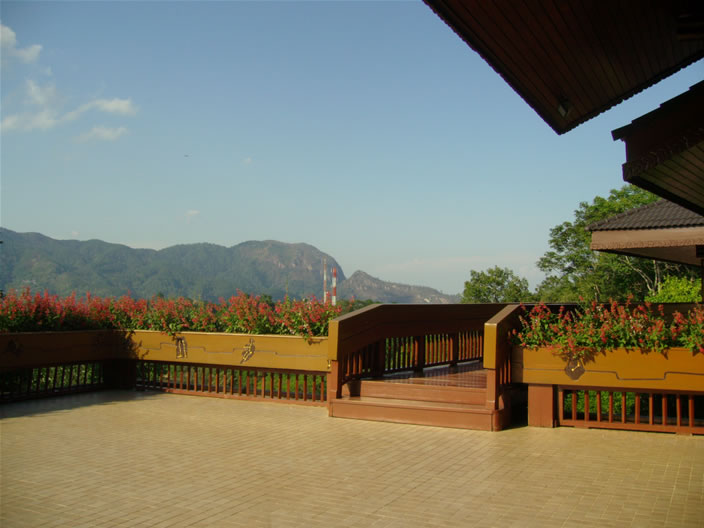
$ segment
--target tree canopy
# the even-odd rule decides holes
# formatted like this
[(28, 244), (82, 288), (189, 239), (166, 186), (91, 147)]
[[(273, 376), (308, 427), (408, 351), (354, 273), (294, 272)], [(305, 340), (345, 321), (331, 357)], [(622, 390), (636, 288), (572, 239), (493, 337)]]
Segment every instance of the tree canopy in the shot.
[(462, 302), (507, 302), (540, 300), (547, 302), (574, 302), (583, 299), (605, 302), (611, 300), (624, 301), (631, 295), (634, 301), (652, 300), (656, 302), (691, 302), (702, 299), (698, 291), (697, 270), (687, 266), (628, 256), (597, 252), (590, 250), (591, 233), (586, 228), (593, 223), (609, 218), (618, 214), (656, 201), (658, 197), (637, 187), (627, 184), (621, 188), (612, 190), (606, 198), (598, 196), (591, 202), (581, 202), (575, 211), (573, 220), (563, 222), (550, 230), (549, 249), (537, 262), (537, 267), (547, 275), (533, 294), (529, 289), (527, 280), (517, 275), (510, 269), (495, 267), (483, 272), (471, 271), (470, 280), (465, 283)]
[(496, 266), (484, 271), (479, 272), (472, 270), (470, 276), (470, 280), (466, 281), (461, 301), (463, 303), (490, 303), (530, 301), (533, 296), (530, 291), (528, 282), (525, 278), (521, 278), (508, 268), (501, 268)]
[(691, 267), (635, 257), (596, 252), (589, 249), (591, 235), (587, 228), (590, 224), (656, 201), (659, 197), (637, 187), (627, 184), (621, 188), (612, 190), (607, 198), (597, 196), (592, 203), (582, 202), (574, 213), (574, 220), (565, 222), (551, 229), (549, 243), (550, 248), (537, 263), (540, 270), (546, 273), (546, 278), (538, 287), (537, 293), (540, 300), (551, 302), (574, 301), (580, 298), (602, 301), (615, 300), (625, 300), (631, 294), (635, 300), (641, 301), (659, 292), (666, 277), (670, 276), (692, 278), (694, 273)]

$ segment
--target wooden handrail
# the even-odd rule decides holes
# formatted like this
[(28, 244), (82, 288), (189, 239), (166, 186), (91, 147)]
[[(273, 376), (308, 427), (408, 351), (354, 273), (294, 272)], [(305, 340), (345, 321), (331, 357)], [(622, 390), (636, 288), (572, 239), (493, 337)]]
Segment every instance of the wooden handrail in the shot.
[[(430, 364), (451, 364), (461, 360), (460, 343), (481, 343), (481, 335), (484, 329), (484, 323), (504, 308), (507, 304), (405, 305), (382, 304), (369, 306), (331, 321), (329, 326), (328, 353), (332, 363), (328, 386), (330, 400), (341, 397), (342, 386), (353, 379), (369, 376), (379, 375), (385, 371), (404, 369), (417, 369)], [(390, 366), (387, 352), (404, 357)], [(479, 336), (478, 340), (472, 341), (469, 332)], [(481, 345), (478, 354), (474, 359), (480, 359)]]

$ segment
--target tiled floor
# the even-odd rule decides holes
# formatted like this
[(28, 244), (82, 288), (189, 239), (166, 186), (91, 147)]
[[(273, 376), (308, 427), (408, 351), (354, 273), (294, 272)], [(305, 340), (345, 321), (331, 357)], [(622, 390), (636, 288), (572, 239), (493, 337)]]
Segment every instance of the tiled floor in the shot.
[(105, 527), (360, 526), (388, 527), (555, 526), (674, 526), (704, 526), (704, 437), (592, 430), (523, 428), (493, 433), (328, 418), (325, 408), (133, 392), (106, 392), (7, 405), (2, 409), (0, 525), (4, 528), (27, 526)]

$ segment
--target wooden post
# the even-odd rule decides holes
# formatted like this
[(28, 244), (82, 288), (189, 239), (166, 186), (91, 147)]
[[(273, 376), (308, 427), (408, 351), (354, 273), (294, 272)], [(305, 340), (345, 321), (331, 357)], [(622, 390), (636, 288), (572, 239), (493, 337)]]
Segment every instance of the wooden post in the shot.
[(496, 369), (485, 369), (486, 373), (486, 408), (490, 410), (496, 410), (497, 408), (498, 389), (497, 376)]
[(549, 427), (551, 428), (555, 426), (555, 409), (554, 386), (550, 385), (542, 385), (528, 384), (528, 425), (538, 427)]
[(339, 384), (339, 362), (336, 360), (331, 360), (331, 369), (327, 376), (327, 397), (329, 414), (332, 412), (332, 401), (342, 396), (341, 392), (342, 388)]

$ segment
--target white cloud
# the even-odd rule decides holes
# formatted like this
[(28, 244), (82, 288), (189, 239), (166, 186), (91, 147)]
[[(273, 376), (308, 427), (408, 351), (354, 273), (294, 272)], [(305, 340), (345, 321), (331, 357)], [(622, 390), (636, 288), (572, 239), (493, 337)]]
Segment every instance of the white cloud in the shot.
[(70, 121), (74, 120), (84, 113), (94, 109), (108, 113), (124, 115), (135, 115), (137, 110), (130, 99), (116, 99), (99, 99), (83, 104), (75, 110), (68, 112), (63, 116), (63, 120)]
[(28, 99), (31, 104), (40, 105), (47, 105), (55, 99), (56, 95), (56, 89), (53, 83), (48, 84), (43, 87), (32, 80), (28, 79), (26, 85)]
[[(0, 132), (19, 131), (47, 130), (68, 122), (76, 120), (85, 114), (92, 111), (122, 116), (134, 116), (138, 110), (130, 98), (94, 99), (79, 105), (72, 110), (66, 111), (61, 107), (55, 84), (51, 82), (42, 84), (32, 79), (27, 79), (25, 85), (24, 108), (13, 112), (8, 110), (7, 105), (0, 125)], [(0, 41), (3, 58), (13, 57), (27, 63), (36, 61), (42, 49), (41, 45), (35, 44), (21, 48), (18, 47), (16, 34), (10, 27), (0, 24)], [(86, 141), (95, 139), (113, 141), (126, 133), (126, 127), (110, 128), (96, 125), (91, 131), (78, 137), (78, 141)], [(43, 74), (52, 76), (51, 68), (42, 68)]]
[(20, 127), (20, 117), (17, 115), (11, 115), (3, 118), (0, 124), (0, 128), (2, 131), (9, 130), (14, 130)]
[(46, 109), (35, 113), (17, 114), (4, 117), (0, 125), (1, 131), (21, 130), (28, 131), (36, 129), (45, 130), (52, 128), (57, 125), (59, 121), (54, 112)]
[[(42, 85), (29, 78), (26, 83), (26, 102), (32, 106), (43, 108), (37, 111), (13, 114), (4, 117), (0, 126), (1, 131), (20, 130), (24, 131), (39, 130), (46, 130), (67, 122), (74, 121), (87, 112), (94, 110), (105, 113), (129, 116), (137, 114), (137, 109), (131, 99), (114, 98), (110, 99), (96, 99), (83, 104), (74, 110), (61, 114), (57, 107), (57, 91), (53, 82)], [(109, 129), (102, 127), (95, 127), (88, 135), (84, 135), (79, 138), (82, 142), (89, 139), (102, 139), (113, 140), (126, 132), (124, 127)]]
[(77, 141), (84, 142), (95, 140), (104, 141), (114, 141), (116, 140), (127, 132), (127, 128), (125, 127), (112, 128), (101, 126), (95, 126), (89, 131), (77, 137)]
[(80, 233), (77, 231), (73, 230), (72, 232), (71, 230), (71, 236), (75, 238), (77, 238), (78, 237)]
[(9, 49), (15, 48), (16, 44), (16, 35), (14, 31), (10, 28), (4, 25), (0, 24), (0, 44), (2, 48)]
[(99, 99), (87, 104), (94, 108), (95, 108), (104, 112), (125, 115), (136, 115), (137, 110), (130, 99), (121, 99), (116, 98), (108, 100), (104, 99)]
[(54, 113), (50, 110), (44, 110), (40, 112), (30, 116), (28, 124), (29, 128), (37, 128), (43, 130), (55, 127), (58, 122)]
[(250, 165), (253, 161), (253, 159), (251, 157), (247, 157), (243, 159), (242, 162), (243, 165)]
[(15, 49), (15, 54), (22, 62), (29, 63), (34, 62), (37, 60), (42, 49), (42, 45), (35, 44), (22, 49)]
[(0, 43), (3, 53), (7, 57), (16, 57), (21, 61), (27, 63), (35, 62), (37, 60), (42, 49), (42, 45), (35, 44), (22, 48), (17, 48), (17, 40), (15, 32), (7, 26), (0, 24)]

